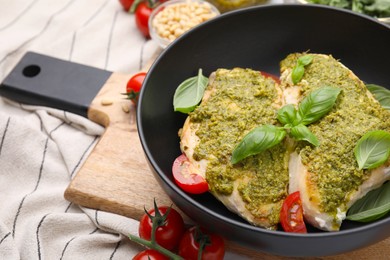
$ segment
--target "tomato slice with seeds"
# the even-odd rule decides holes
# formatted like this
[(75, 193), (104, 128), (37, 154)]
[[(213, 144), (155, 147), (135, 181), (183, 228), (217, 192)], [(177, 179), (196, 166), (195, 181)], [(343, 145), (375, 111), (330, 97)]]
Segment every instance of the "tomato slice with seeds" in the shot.
[(205, 179), (200, 175), (195, 173), (191, 173), (189, 168), (190, 164), (188, 159), (185, 154), (183, 154), (176, 158), (173, 164), (172, 169), (173, 176), (176, 183), (181, 189), (189, 193), (194, 194), (200, 194), (208, 191), (208, 185)]
[(306, 225), (305, 225), (303, 217), (303, 209), (299, 191), (290, 194), (285, 200), (282, 206), (280, 217), (280, 221), (284, 231), (288, 232), (301, 233), (307, 233)]

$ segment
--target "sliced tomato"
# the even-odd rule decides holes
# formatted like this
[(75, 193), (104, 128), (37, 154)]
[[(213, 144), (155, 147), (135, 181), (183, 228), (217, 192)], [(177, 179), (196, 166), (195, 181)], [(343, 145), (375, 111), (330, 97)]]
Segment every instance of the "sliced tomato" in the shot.
[(305, 226), (303, 215), (303, 209), (299, 191), (290, 194), (285, 200), (282, 206), (280, 217), (280, 221), (283, 228), (285, 232), (303, 233), (307, 233), (306, 224)]
[(189, 169), (190, 163), (188, 159), (185, 154), (183, 154), (176, 158), (173, 164), (172, 169), (173, 176), (176, 183), (180, 188), (189, 193), (194, 194), (200, 194), (208, 191), (208, 185), (205, 179), (199, 174), (191, 173)]
[(260, 72), (264, 77), (271, 78), (275, 81), (280, 84), (280, 80), (279, 77), (276, 76), (272, 74), (262, 71)]

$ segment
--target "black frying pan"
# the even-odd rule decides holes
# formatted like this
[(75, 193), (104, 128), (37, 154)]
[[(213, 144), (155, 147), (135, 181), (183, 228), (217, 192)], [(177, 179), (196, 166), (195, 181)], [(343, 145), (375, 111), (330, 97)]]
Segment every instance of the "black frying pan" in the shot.
[(374, 19), (347, 11), (312, 5), (275, 5), (269, 6), (255, 7), (227, 13), (190, 31), (166, 49), (153, 65), (144, 83), (137, 114), (139, 134), (149, 163), (161, 185), (171, 198), (182, 210), (199, 223), (245, 246), (274, 254), (292, 256), (320, 256), (337, 254), (353, 250), (378, 242), (390, 235), (390, 217), (370, 224), (361, 224), (345, 221), (340, 232), (329, 233), (310, 228), (307, 235), (286, 233), (281, 231), (270, 231), (252, 226), (242, 219), (229, 211), (210, 194), (192, 196), (183, 192), (174, 184), (171, 174), (172, 161), (180, 154), (177, 131), (183, 124), (185, 116), (173, 111), (172, 99), (175, 89), (183, 80), (196, 74), (201, 67), (206, 75), (219, 68), (247, 67), (279, 75), (279, 62), (289, 53), (307, 51), (332, 55), (352, 70), (359, 77), (367, 83), (375, 83), (390, 88), (390, 27), (379, 23)]

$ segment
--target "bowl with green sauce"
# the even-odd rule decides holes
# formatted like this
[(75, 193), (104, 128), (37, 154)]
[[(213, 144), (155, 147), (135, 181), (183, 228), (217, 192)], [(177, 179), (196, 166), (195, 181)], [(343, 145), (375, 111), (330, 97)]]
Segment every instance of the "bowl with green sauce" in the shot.
[(265, 4), (269, 1), (267, 0), (206, 0), (216, 6), (220, 12), (226, 12), (242, 8), (264, 4)]
[[(344, 9), (351, 10), (355, 12), (371, 16), (376, 18), (383, 23), (390, 24), (390, 0), (294, 0), (297, 2), (303, 4), (317, 4), (330, 6)], [(285, 1), (290, 3), (290, 0)]]
[(175, 91), (181, 82), (197, 74), (200, 68), (207, 76), (218, 69), (223, 68), (231, 69), (237, 67), (264, 71), (279, 76), (280, 61), (291, 53), (308, 51), (330, 55), (338, 59), (365, 82), (370, 82), (390, 88), (389, 62), (390, 58), (390, 26), (380, 22), (375, 18), (348, 10), (315, 4), (283, 4), (256, 6), (228, 12), (204, 23), (184, 34), (163, 50), (151, 67), (143, 84), (137, 109), (137, 125), (141, 143), (150, 167), (160, 185), (174, 203), (197, 223), (213, 231), (221, 234), (228, 240), (254, 250), (271, 254), (292, 257), (317, 257), (341, 254), (360, 249), (382, 241), (390, 236), (390, 215), (369, 223), (344, 221), (339, 232), (325, 232), (309, 226), (307, 234), (288, 233), (281, 230), (270, 230), (254, 226), (230, 211), (220, 202), (209, 193), (194, 195), (186, 193), (177, 186), (172, 175), (172, 163), (181, 153), (180, 149), (178, 131), (182, 128), (187, 115), (173, 111), (173, 99)]

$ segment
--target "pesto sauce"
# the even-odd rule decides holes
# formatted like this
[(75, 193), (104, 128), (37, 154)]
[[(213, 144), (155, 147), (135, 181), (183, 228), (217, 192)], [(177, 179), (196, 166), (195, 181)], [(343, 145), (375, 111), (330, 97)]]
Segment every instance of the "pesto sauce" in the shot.
[(224, 12), (229, 11), (240, 8), (242, 8), (255, 5), (264, 3), (267, 0), (209, 0), (212, 4), (216, 6), (220, 12)]
[[(320, 205), (323, 211), (336, 216), (338, 207), (345, 212), (348, 198), (365, 180), (369, 178), (370, 172), (366, 170), (359, 170), (353, 151), (358, 140), (367, 132), (373, 130), (383, 130), (390, 131), (390, 112), (384, 109), (376, 102), (367, 96), (367, 90), (364, 84), (352, 76), (349, 70), (344, 67), (334, 59), (321, 56), (314, 56), (313, 62), (305, 68), (305, 72), (302, 80), (299, 84), (303, 89), (303, 96), (307, 95), (309, 91), (325, 86), (334, 86), (342, 89), (337, 101), (331, 112), (323, 118), (319, 122), (309, 125), (309, 129), (320, 140), (320, 146), (314, 147), (302, 142), (297, 146), (297, 152), (301, 155), (303, 164), (307, 166), (310, 173), (310, 181), (316, 183), (319, 190), (321, 200)], [(297, 55), (290, 55), (281, 66), (294, 66)]]
[[(278, 224), (281, 201), (287, 196), (288, 176), (288, 156), (285, 146), (281, 144), (261, 154), (248, 157), (238, 164), (232, 165), (230, 161), (232, 152), (241, 139), (251, 130), (260, 125), (277, 123), (276, 116), (277, 108), (274, 103), (277, 98), (277, 94), (273, 80), (263, 77), (259, 72), (248, 69), (236, 68), (232, 70), (220, 69), (216, 71), (215, 80), (208, 86), (208, 90), (213, 89), (213, 94), (189, 115), (191, 122), (200, 124), (196, 134), (201, 140), (195, 149), (194, 156), (196, 160), (206, 159), (209, 161), (206, 172), (206, 179), (209, 185), (211, 192), (228, 195), (232, 194), (235, 181), (239, 184), (237, 188), (248, 209), (254, 216), (272, 218), (273, 223)], [(279, 207), (268, 212), (259, 212), (259, 204), (280, 203)]]

